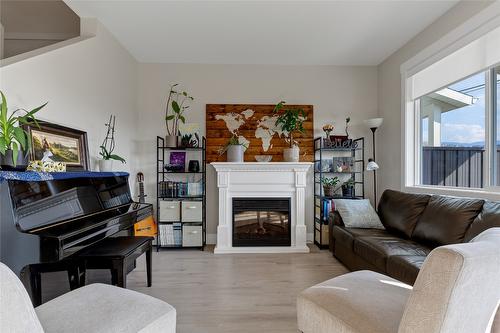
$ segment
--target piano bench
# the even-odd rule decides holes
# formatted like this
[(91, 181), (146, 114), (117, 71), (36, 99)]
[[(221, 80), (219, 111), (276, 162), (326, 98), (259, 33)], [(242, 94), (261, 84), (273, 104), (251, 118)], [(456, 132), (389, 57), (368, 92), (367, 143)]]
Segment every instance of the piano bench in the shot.
[(77, 259), (80, 263), (80, 286), (85, 285), (85, 273), (86, 269), (109, 269), (111, 272), (112, 284), (121, 287), (126, 288), (126, 276), (129, 271), (129, 267), (133, 266), (136, 259), (144, 253), (146, 254), (147, 286), (151, 287), (151, 265), (152, 245), (153, 237), (131, 236), (120, 236), (107, 238), (88, 247), (81, 252), (77, 254)]

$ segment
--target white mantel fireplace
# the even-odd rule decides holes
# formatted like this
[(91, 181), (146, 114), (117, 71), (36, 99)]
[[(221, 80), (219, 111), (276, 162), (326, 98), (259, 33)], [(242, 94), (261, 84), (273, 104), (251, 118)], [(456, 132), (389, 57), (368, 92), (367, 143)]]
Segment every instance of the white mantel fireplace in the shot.
[[(218, 254), (229, 253), (269, 253), (292, 252), (308, 253), (309, 249), (306, 244), (305, 205), (305, 194), (307, 182), (307, 173), (313, 163), (303, 162), (298, 163), (288, 162), (273, 162), (269, 163), (247, 162), (242, 163), (222, 162), (211, 163), (216, 170), (219, 199), (219, 207), (217, 237), (217, 242), (214, 253)], [(233, 230), (235, 223), (238, 219), (236, 213), (244, 211), (233, 209), (244, 205), (245, 201), (249, 202), (249, 211), (258, 203), (260, 199), (264, 205), (262, 214), (257, 208), (256, 212), (247, 212), (247, 221), (253, 217), (260, 222), (255, 223), (253, 229), (245, 226), (245, 214), (240, 217), (242, 226), (237, 225), (238, 230), (242, 230), (243, 239), (238, 238), (237, 229)], [(277, 241), (270, 246), (262, 245), (262, 239), (256, 240), (257, 245), (253, 246), (251, 240), (257, 238), (261, 234), (265, 234), (269, 237), (276, 235)], [(284, 203), (289, 202), (289, 212), (274, 208), (281, 203), (282, 208)], [(280, 227), (288, 233), (288, 240), (284, 239), (285, 233), (277, 234)], [(266, 218), (269, 220), (274, 219), (272, 224), (263, 222)], [(237, 203), (238, 207), (233, 207), (233, 202)], [(268, 211), (264, 211), (266, 207), (270, 207)], [(252, 222), (247, 222), (249, 226)]]

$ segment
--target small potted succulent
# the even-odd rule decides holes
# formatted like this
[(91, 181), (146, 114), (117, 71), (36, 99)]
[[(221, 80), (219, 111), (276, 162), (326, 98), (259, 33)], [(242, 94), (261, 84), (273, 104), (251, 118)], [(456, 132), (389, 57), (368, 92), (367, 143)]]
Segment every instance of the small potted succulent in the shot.
[(100, 147), (101, 152), (100, 150), (99, 154), (103, 158), (99, 160), (99, 170), (102, 172), (108, 172), (113, 171), (113, 161), (116, 160), (122, 163), (126, 163), (125, 159), (120, 156), (113, 153), (115, 146), (115, 139), (114, 135), (115, 131), (115, 116), (111, 115), (109, 121), (105, 126), (107, 127), (107, 133), (105, 138), (103, 142)]
[(225, 146), (219, 149), (219, 155), (222, 155), (227, 152), (227, 162), (244, 162), (244, 152), (248, 147), (248, 143), (240, 142), (239, 138), (234, 134), (228, 141)]
[(321, 182), (323, 185), (324, 195), (329, 197), (333, 197), (335, 195), (336, 187), (340, 182), (340, 180), (338, 177), (328, 178), (330, 177), (326, 177), (321, 180)]
[(353, 197), (354, 195), (355, 180), (352, 178), (350, 178), (350, 179), (343, 183), (342, 186), (342, 195), (345, 197)]
[(48, 104), (46, 103), (29, 111), (22, 109), (16, 109), (8, 117), (8, 108), (5, 95), (0, 91), (1, 96), (0, 115), (0, 166), (2, 170), (21, 171), (25, 171), (29, 164), (29, 154), (31, 147), (31, 136), (29, 132), (24, 130), (22, 126), (31, 125), (39, 126), (35, 116), (35, 114)]
[(275, 123), (276, 126), (280, 128), (285, 136), (285, 141), (289, 144), (289, 148), (285, 148), (283, 152), (283, 160), (286, 162), (299, 162), (300, 150), (297, 141), (294, 140), (294, 133), (304, 133), (305, 130), (303, 124), (306, 119), (305, 111), (299, 108), (295, 109), (287, 108), (285, 105), (286, 101), (281, 101), (274, 107), (273, 113), (279, 114)]
[(168, 96), (165, 111), (165, 121), (167, 130), (167, 134), (165, 138), (165, 143), (166, 147), (177, 147), (179, 136), (179, 121), (185, 124), (186, 120), (184, 114), (189, 107), (188, 103), (195, 99), (185, 91), (179, 92), (175, 88), (179, 84), (174, 84), (170, 86), (169, 96)]

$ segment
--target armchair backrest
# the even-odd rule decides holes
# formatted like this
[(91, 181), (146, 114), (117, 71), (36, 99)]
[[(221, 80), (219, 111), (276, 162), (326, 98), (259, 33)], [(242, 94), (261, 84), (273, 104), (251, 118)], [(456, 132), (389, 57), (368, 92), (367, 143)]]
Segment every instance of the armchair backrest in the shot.
[(4, 264), (0, 262), (0, 332), (11, 333), (18, 332), (43, 333), (43, 329), (37, 317), (36, 313), (29, 296), (24, 286), (15, 274)]
[(407, 304), (399, 328), (399, 333), (451, 333), (488, 332), (500, 302), (500, 228), (492, 228), (483, 232), (468, 243), (457, 244), (439, 247), (433, 250), (427, 258), (418, 276)]

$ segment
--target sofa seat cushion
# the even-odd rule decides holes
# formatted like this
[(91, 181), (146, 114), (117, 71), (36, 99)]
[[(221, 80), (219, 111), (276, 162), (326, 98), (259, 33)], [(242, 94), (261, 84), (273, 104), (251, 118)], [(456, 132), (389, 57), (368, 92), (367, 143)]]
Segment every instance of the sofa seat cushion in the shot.
[(423, 194), (413, 194), (390, 190), (385, 190), (381, 198), (378, 207), (378, 213), (382, 223), (388, 231), (396, 234), (401, 237), (408, 239), (410, 238), (417, 223), (420, 217), (424, 211), (428, 203), (431, 196)]
[(333, 226), (333, 237), (335, 241), (344, 246), (352, 250), (353, 249), (354, 239), (358, 237), (367, 236), (391, 236), (387, 231), (379, 229), (350, 228), (343, 227), (339, 226)]
[(400, 255), (409, 255), (426, 256), (432, 249), (412, 241), (394, 237), (372, 237), (366, 236), (356, 238), (354, 242), (354, 252), (365, 260), (373, 264), (382, 271), (386, 271), (387, 258), (391, 256)]
[(421, 255), (396, 255), (388, 257), (386, 267), (387, 274), (396, 279), (409, 284), (413, 285), (422, 266), (427, 256)]
[(408, 298), (410, 294), (411, 287), (396, 280), (381, 274), (369, 271), (357, 271), (340, 276), (321, 283), (305, 290), (298, 296), (297, 303), (298, 327), (300, 331), (320, 333), (334, 332), (351, 333), (396, 333)]
[(176, 327), (176, 311), (171, 305), (150, 296), (122, 288), (101, 284), (92, 284), (72, 291), (43, 304), (35, 309), (45, 332), (47, 333), (62, 332), (82, 333), (87, 332), (99, 333), (118, 332), (124, 333), (129, 332), (162, 332), (175, 333)]
[(485, 200), (450, 197), (438, 195), (434, 195), (430, 199), (428, 204), (417, 224), (412, 235), (412, 239), (419, 242), (428, 244), (434, 247), (451, 244), (462, 243), (466, 232), (474, 220), (480, 212)]

